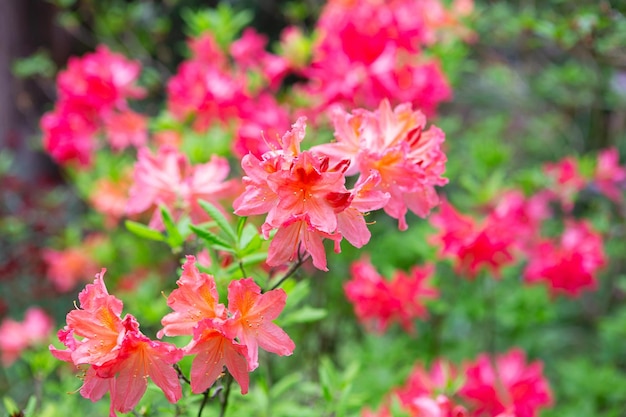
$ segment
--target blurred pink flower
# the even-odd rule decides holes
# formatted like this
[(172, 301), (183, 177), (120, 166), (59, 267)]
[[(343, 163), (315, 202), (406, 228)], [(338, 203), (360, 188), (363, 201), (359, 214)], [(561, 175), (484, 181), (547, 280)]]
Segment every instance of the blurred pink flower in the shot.
[(237, 191), (233, 181), (226, 181), (230, 169), (226, 159), (213, 154), (209, 162), (192, 166), (185, 154), (171, 147), (165, 146), (158, 149), (157, 154), (153, 155), (147, 148), (140, 149), (133, 173), (133, 184), (130, 189), (129, 196), (126, 207), (126, 212), (131, 215), (153, 210), (150, 227), (157, 228), (163, 228), (159, 205), (167, 207), (176, 218), (183, 214), (189, 214), (193, 222), (197, 223), (209, 220), (208, 216), (198, 203), (200, 199), (219, 205), (218, 200), (228, 196)]
[(597, 271), (607, 263), (602, 236), (592, 228), (590, 224), (584, 221), (579, 222), (570, 221), (566, 223), (564, 231), (559, 240), (545, 239), (541, 240), (529, 251), (529, 262), (524, 272), (524, 279), (530, 283), (545, 281), (553, 294), (563, 293), (572, 297), (577, 297), (585, 290), (593, 290), (597, 287), (596, 276)]
[(114, 109), (126, 109), (126, 98), (141, 98), (144, 94), (144, 90), (134, 85), (141, 71), (141, 63), (129, 60), (121, 54), (113, 53), (105, 45), (99, 45), (95, 52), (87, 54), (80, 58), (74, 57), (69, 60), (67, 69), (59, 73), (57, 81), (60, 96), (62, 100), (72, 101), (92, 110), (102, 116)]
[(459, 374), (453, 365), (443, 359), (437, 359), (432, 365), (430, 373), (420, 365), (416, 365), (409, 376), (404, 386), (395, 391), (404, 409), (410, 412), (410, 416), (421, 417), (464, 417), (468, 415), (464, 407), (455, 403), (451, 398), (457, 393), (450, 390), (459, 378)]
[(54, 322), (41, 308), (35, 307), (31, 307), (26, 310), (23, 321), (19, 322), (9, 318), (4, 319), (0, 324), (0, 356), (3, 366), (8, 367), (19, 358), (22, 352), (28, 348), (46, 341), (52, 333)]
[(63, 250), (43, 249), (43, 257), (44, 261), (47, 265), (46, 277), (53, 285), (58, 292), (67, 292), (71, 290), (80, 282), (87, 282), (99, 270), (94, 260), (94, 253), (97, 249), (105, 240), (104, 236), (100, 235), (91, 235), (85, 239), (81, 246), (67, 248)]
[(126, 171), (116, 180), (105, 178), (98, 179), (94, 184), (92, 193), (90, 196), (89, 201), (95, 210), (105, 216), (105, 225), (110, 228), (115, 227), (120, 219), (126, 214), (126, 208), (131, 182), (130, 172)]
[(112, 149), (118, 151), (132, 145), (133, 147), (139, 148), (146, 145), (148, 139), (147, 122), (147, 117), (132, 111), (127, 110), (122, 112), (112, 114), (104, 120), (104, 127), (106, 135)]
[(426, 318), (428, 313), (423, 301), (436, 298), (438, 294), (437, 290), (428, 285), (427, 281), (432, 275), (434, 269), (432, 265), (421, 267), (414, 267), (408, 275), (400, 270), (396, 272), (390, 281), (384, 279), (367, 259), (363, 259), (354, 263), (351, 268), (351, 279), (344, 284), (344, 289), (348, 300), (353, 304), (357, 317), (368, 329), (377, 333), (384, 333), (390, 323), (399, 322), (404, 329), (411, 334), (414, 330), (413, 320), (417, 318)]
[(610, 148), (602, 151), (598, 154), (596, 167), (593, 178), (595, 184), (603, 195), (615, 202), (619, 202), (623, 201), (623, 192), (626, 181), (626, 167), (619, 165), (619, 154), (616, 148)]
[(479, 356), (475, 362), (468, 364), (465, 372), (466, 380), (459, 393), (472, 407), (472, 417), (489, 416), (494, 417), (505, 411), (519, 417), (534, 417), (539, 415), (539, 409), (552, 405), (552, 396), (550, 388), (542, 373), (542, 363), (537, 361), (527, 365), (524, 352), (517, 348), (491, 359), (485, 354)]
[(372, 107), (385, 98), (393, 98), (394, 103), (409, 102), (419, 106), (428, 114), (432, 114), (440, 102), (451, 97), (451, 90), (445, 77), (436, 61), (426, 59), (421, 52), (421, 47), (436, 40), (438, 30), (444, 26), (454, 27), (457, 20), (451, 16), (462, 15), (461, 9), (449, 13), (437, 0), (416, 2), (408, 0), (397, 0), (386, 2), (361, 0), (357, 1), (331, 1), (325, 5), (317, 25), (317, 41), (313, 46), (312, 64), (301, 72), (310, 80), (306, 90), (319, 102), (321, 110), (334, 103)]
[[(57, 83), (59, 99), (52, 111), (45, 114), (41, 120), (44, 149), (59, 163), (63, 164), (76, 162), (83, 167), (89, 166), (98, 144), (95, 137), (99, 131), (108, 121), (109, 137), (114, 148), (126, 146), (129, 142), (135, 144), (144, 140), (139, 116), (129, 111), (127, 100), (131, 98), (141, 98), (145, 91), (135, 85), (142, 67), (139, 62), (128, 60), (123, 56), (112, 52), (105, 46), (97, 46), (96, 51), (79, 58), (74, 57), (70, 59), (66, 70), (60, 72), (57, 78)], [(133, 114), (133, 120), (129, 119), (128, 114)]]
[(567, 157), (556, 163), (549, 163), (544, 166), (544, 173), (551, 179), (552, 183), (549, 189), (560, 202), (565, 211), (570, 212), (573, 208), (574, 201), (576, 194), (582, 190), (588, 181), (582, 175), (579, 170), (578, 163), (573, 157)]

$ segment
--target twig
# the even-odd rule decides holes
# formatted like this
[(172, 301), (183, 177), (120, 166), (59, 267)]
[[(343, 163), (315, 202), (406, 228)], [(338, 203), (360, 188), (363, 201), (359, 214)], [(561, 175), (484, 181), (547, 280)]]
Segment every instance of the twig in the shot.
[(210, 388), (207, 388), (203, 393), (203, 399), (199, 409), (197, 417), (201, 417), (203, 410), (209, 398)]
[(307, 253), (304, 257), (298, 251), (298, 259), (296, 263), (292, 265), (292, 266), (287, 272), (277, 283), (272, 286), (270, 290), (273, 290), (280, 286), (283, 282), (292, 276), (304, 263), (311, 256)]
[(233, 377), (232, 377), (229, 372), (226, 377), (227, 378), (226, 385), (223, 397), (222, 398), (221, 404), (220, 417), (224, 417), (227, 408)]
[(182, 380), (188, 384), (190, 384), (190, 380), (184, 375), (179, 365), (178, 364), (174, 364), (173, 367), (176, 371), (180, 380)]

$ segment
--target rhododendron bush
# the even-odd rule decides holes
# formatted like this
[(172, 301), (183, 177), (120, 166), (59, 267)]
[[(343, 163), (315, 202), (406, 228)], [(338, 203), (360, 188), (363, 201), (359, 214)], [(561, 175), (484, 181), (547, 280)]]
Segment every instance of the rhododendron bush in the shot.
[[(196, 416), (359, 416), (466, 417), (616, 416), (626, 399), (623, 338), (626, 326), (623, 250), (626, 174), (622, 147), (610, 141), (587, 149), (535, 145), (543, 139), (529, 135), (546, 129), (532, 105), (508, 114), (494, 99), (481, 103), (477, 91), (512, 75), (503, 70), (495, 75), (480, 59), (501, 7), (488, 12), (470, 0), (330, 0), (305, 19), (306, 5), (287, 4), (292, 23), (268, 35), (255, 26), (252, 12), (221, 5), (214, 9), (180, 9), (186, 35), (179, 61), (168, 72), (155, 56), (135, 55), (109, 38), (61, 66), (54, 81), (56, 99), (40, 119), (40, 147), (59, 168), (66, 188), (77, 195), (81, 206), (62, 221), (44, 217), (42, 221), (59, 225), (15, 260), (2, 265), (10, 284), (3, 287), (0, 332), (1, 390), (8, 415), (49, 416), (76, 411), (77, 415)], [(33, 259), (39, 262), (25, 303), (11, 272)], [(29, 210), (18, 208), (4, 214), (8, 222)], [(623, 79), (615, 78), (615, 95), (623, 94)], [(27, 201), (7, 191), (7, 201)]]

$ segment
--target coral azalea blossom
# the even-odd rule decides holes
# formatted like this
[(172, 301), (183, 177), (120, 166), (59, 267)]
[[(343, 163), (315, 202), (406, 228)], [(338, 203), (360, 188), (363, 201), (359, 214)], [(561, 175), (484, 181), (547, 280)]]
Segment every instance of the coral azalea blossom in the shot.
[(80, 308), (72, 311), (67, 316), (67, 325), (58, 332), (59, 339), (68, 349), (62, 350), (50, 346), (51, 353), (59, 359), (73, 364), (76, 366), (89, 365), (84, 377), (84, 384), (80, 391), (83, 396), (94, 401), (101, 399), (106, 392), (110, 392), (111, 400), (110, 416), (115, 416), (117, 412), (128, 413), (133, 409), (146, 391), (148, 377), (160, 388), (171, 403), (181, 399), (182, 393), (177, 374), (171, 365), (179, 361), (184, 353), (172, 344), (151, 340), (140, 332), (137, 320), (131, 315), (121, 316), (123, 305), (121, 301), (108, 293), (104, 280), (104, 268), (88, 286), (79, 294)]

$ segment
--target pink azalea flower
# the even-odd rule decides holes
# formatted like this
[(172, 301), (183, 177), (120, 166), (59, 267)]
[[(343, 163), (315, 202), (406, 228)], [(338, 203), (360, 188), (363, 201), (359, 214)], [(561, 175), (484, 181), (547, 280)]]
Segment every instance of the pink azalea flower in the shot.
[(225, 306), (220, 303), (214, 278), (209, 274), (201, 273), (195, 265), (196, 258), (189, 255), (183, 267), (183, 273), (177, 283), (177, 288), (168, 296), (167, 304), (175, 311), (164, 316), (161, 322), (164, 327), (157, 333), (157, 337), (168, 336), (192, 335), (199, 322), (208, 319), (226, 319), (226, 313)]
[(450, 204), (444, 201), (441, 205), (439, 212), (430, 217), (430, 221), (440, 232), (433, 237), (433, 242), (440, 245), (441, 255), (453, 258), (458, 272), (470, 278), (474, 278), (483, 267), (489, 268), (496, 277), (500, 277), (500, 268), (514, 261), (514, 250), (518, 244), (517, 237), (515, 233), (516, 219), (507, 217), (490, 216), (485, 219), (482, 224), (477, 224), (474, 219), (462, 215)]
[(60, 95), (62, 99), (70, 100), (92, 109), (102, 115), (115, 108), (125, 108), (127, 98), (139, 98), (143, 95), (144, 91), (134, 85), (141, 70), (140, 63), (128, 60), (122, 55), (111, 52), (106, 46), (99, 45), (94, 53), (87, 54), (80, 58), (70, 58), (67, 69), (59, 74), (57, 82)]
[(577, 222), (571, 221), (566, 224), (565, 229), (559, 240), (542, 239), (529, 252), (529, 262), (524, 272), (524, 279), (529, 283), (545, 281), (553, 294), (563, 293), (572, 297), (578, 297), (584, 289), (593, 290), (597, 287), (596, 276), (597, 271), (606, 264), (606, 257), (603, 246), (602, 236), (598, 233), (586, 222)]
[(89, 118), (80, 113), (72, 111), (66, 106), (58, 106), (51, 112), (46, 113), (42, 118), (40, 123), (43, 134), (43, 144), (44, 148), (56, 162), (63, 164), (71, 162), (76, 162), (81, 166), (89, 166), (92, 160), (93, 152), (97, 145), (94, 136), (97, 130), (96, 124)]
[[(262, 229), (266, 239), (272, 229), (279, 229), (270, 245), (267, 263), (273, 267), (300, 257), (305, 253), (310, 253), (317, 269), (327, 270), (325, 253), (322, 244), (322, 238), (340, 240), (344, 232), (351, 243), (361, 245), (369, 241), (369, 232), (365, 230), (362, 209), (374, 210), (384, 205), (388, 197), (384, 192), (372, 191), (369, 185), (361, 183), (351, 191), (345, 188), (345, 172), (348, 167), (348, 160), (343, 160), (330, 164), (330, 158), (313, 151), (300, 151), (300, 144), (305, 134), (305, 119), (300, 117), (280, 141), (282, 149), (266, 152), (260, 159), (250, 153), (242, 158), (242, 167), (246, 173), (243, 182), (246, 187), (244, 193), (237, 198), (233, 204), (236, 214), (244, 216), (268, 213)], [(351, 207), (355, 209), (342, 214)]]
[(152, 155), (147, 148), (140, 149), (133, 175), (134, 182), (130, 190), (130, 194), (126, 209), (127, 214), (137, 214), (150, 210), (154, 210), (150, 223), (151, 227), (162, 228), (162, 221), (158, 206), (163, 205), (172, 211), (174, 216), (178, 217), (184, 213), (189, 214), (193, 222), (197, 223), (210, 220), (198, 203), (199, 198), (212, 203), (217, 203), (218, 199), (228, 196), (233, 192), (233, 181), (225, 181), (229, 171), (228, 162), (223, 158), (214, 155), (208, 163), (191, 166), (186, 155), (171, 147), (160, 147), (156, 155)]
[(457, 392), (451, 392), (451, 388), (459, 376), (457, 370), (448, 362), (443, 360), (437, 359), (433, 364), (430, 372), (426, 371), (421, 365), (416, 365), (409, 376), (407, 381), (404, 386), (395, 392), (399, 399), (404, 409), (410, 412), (410, 416), (429, 417), (465, 417), (468, 415), (466, 409), (460, 405), (456, 404), (450, 399)]
[(538, 237), (540, 232), (541, 223), (552, 215), (550, 207), (551, 198), (549, 192), (543, 191), (527, 198), (518, 190), (511, 190), (505, 192), (496, 198), (489, 214), (489, 222), (493, 222), (497, 224), (506, 224), (510, 234), (514, 236), (515, 244), (520, 250), (525, 251), (531, 246)]
[[(66, 70), (60, 72), (57, 79), (59, 99), (53, 111), (46, 113), (41, 120), (44, 148), (58, 162), (62, 164), (75, 162), (84, 167), (90, 165), (93, 153), (98, 147), (95, 137), (107, 120), (113, 120), (116, 130), (109, 126), (113, 146), (121, 145), (120, 141), (130, 140), (136, 142), (143, 140), (137, 116), (131, 122), (128, 117), (129, 113), (127, 99), (132, 98), (139, 98), (143, 96), (144, 91), (135, 85), (141, 69), (140, 63), (128, 60), (121, 55), (112, 52), (105, 46), (99, 46), (96, 51), (79, 58), (71, 58)], [(131, 138), (122, 138), (119, 130), (124, 126), (126, 136), (133, 132)]]
[(230, 52), (233, 58), (240, 68), (246, 70), (252, 69), (260, 72), (272, 88), (277, 87), (290, 66), (284, 58), (268, 53), (265, 49), (268, 41), (267, 37), (258, 33), (252, 28), (247, 28), (239, 39), (233, 42), (230, 46)]
[(399, 0), (384, 3), (368, 0), (360, 0), (352, 2), (328, 2), (322, 12), (317, 26), (318, 40), (313, 47), (313, 57), (311, 66), (303, 70), (303, 74), (309, 78), (308, 92), (319, 100), (321, 109), (335, 103), (372, 107), (386, 97), (392, 97), (399, 102), (419, 103), (426, 113), (432, 114), (438, 103), (449, 98), (451, 91), (445, 78), (435, 62), (426, 62), (420, 51), (422, 45), (433, 41), (438, 19), (426, 19), (434, 3)]
[(346, 296), (354, 305), (355, 313), (360, 321), (369, 329), (378, 333), (383, 333), (391, 322), (399, 322), (406, 331), (410, 333), (414, 332), (413, 319), (418, 318), (425, 318), (428, 314), (424, 304), (424, 300), (436, 298), (439, 293), (433, 288), (428, 286), (427, 281), (433, 273), (432, 265), (421, 267), (414, 267), (409, 275), (398, 270), (390, 282), (385, 280), (375, 269), (368, 259), (364, 259), (353, 264), (351, 268), (351, 280), (344, 285)]
[(101, 178), (95, 182), (89, 201), (95, 210), (105, 216), (105, 225), (110, 228), (115, 227), (119, 221), (126, 213), (126, 208), (131, 181), (130, 172), (125, 171), (118, 180), (114, 181), (106, 178)]
[(4, 319), (0, 324), (0, 358), (3, 366), (8, 367), (19, 358), (22, 352), (26, 349), (41, 343), (48, 339), (52, 331), (53, 325), (53, 321), (41, 308), (35, 307), (27, 308), (23, 321), (19, 322), (9, 318)]
[(123, 306), (121, 301), (108, 293), (104, 280), (104, 268), (101, 273), (96, 275), (96, 279), (79, 294), (80, 308), (72, 311), (67, 316), (67, 325), (58, 332), (59, 339), (68, 349), (60, 350), (50, 344), (50, 351), (58, 359), (69, 362), (76, 366), (89, 365), (83, 386), (80, 391), (83, 396), (94, 401), (100, 400), (106, 392), (110, 392), (111, 400), (110, 416), (116, 416), (116, 411), (128, 413), (135, 407), (145, 392), (148, 378), (161, 388), (169, 402), (176, 402), (181, 398), (182, 393), (177, 374), (171, 365), (179, 361), (183, 355), (183, 351), (170, 344), (151, 340), (139, 332), (139, 324), (133, 316), (128, 315), (122, 320), (121, 313)]
[(287, 356), (292, 354), (295, 347), (294, 343), (285, 332), (272, 321), (278, 317), (285, 305), (287, 296), (283, 289), (272, 290), (261, 294), (260, 288), (250, 277), (230, 282), (228, 289), (228, 309), (232, 315), (224, 325), (227, 333), (236, 338), (247, 348), (248, 370), (255, 370), (258, 366), (258, 347), (281, 356)]
[(527, 366), (524, 352), (520, 349), (513, 349), (505, 354), (499, 355), (492, 361), (487, 355), (480, 355), (474, 364), (469, 364), (466, 370), (466, 381), (459, 394), (473, 406), (473, 416), (496, 416), (503, 412), (509, 412), (518, 417), (534, 417), (540, 415), (538, 410), (552, 404), (552, 396), (550, 388), (542, 373), (542, 362), (533, 362)]
[(185, 349), (187, 354), (197, 354), (192, 363), (191, 372), (191, 387), (193, 393), (201, 393), (211, 386), (222, 375), (224, 365), (240, 386), (242, 394), (246, 394), (249, 386), (249, 378), (246, 346), (239, 343), (225, 334), (223, 321), (215, 319), (206, 319), (199, 322), (194, 329), (194, 338)]
[(337, 142), (314, 147), (313, 150), (329, 155), (332, 159), (347, 158), (352, 162), (348, 174), (359, 172), (364, 176), (375, 170), (381, 180), (375, 189), (389, 194), (390, 198), (383, 208), (388, 215), (399, 220), (399, 229), (404, 230), (408, 227), (405, 217), (408, 209), (422, 217), (426, 216), (432, 208), (438, 204), (439, 200), (434, 187), (445, 185), (448, 181), (441, 176), (445, 170), (446, 157), (440, 148), (445, 136), (441, 130), (433, 126), (424, 131), (426, 120), (421, 112), (412, 110), (410, 105), (406, 104), (392, 109), (387, 100), (383, 100), (376, 112), (358, 109), (349, 114), (339, 110), (335, 111), (333, 117)]
[(146, 145), (148, 137), (147, 126), (147, 117), (129, 110), (112, 114), (105, 119), (104, 126), (107, 138), (113, 150), (120, 150), (132, 145), (137, 148), (139, 148)]
[(556, 197), (560, 202), (564, 210), (568, 212), (572, 210), (574, 201), (576, 194), (584, 188), (587, 182), (585, 178), (580, 174), (577, 161), (571, 157), (567, 157), (556, 163), (544, 165), (544, 171), (553, 183), (550, 188)]
[(619, 166), (619, 154), (616, 148), (610, 148), (602, 151), (598, 154), (596, 168), (594, 173), (593, 180), (597, 188), (608, 198), (618, 203), (623, 201), (623, 187), (626, 180), (626, 167)]

